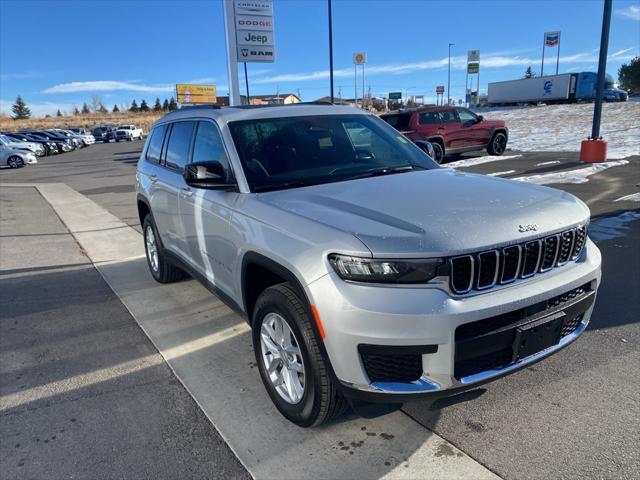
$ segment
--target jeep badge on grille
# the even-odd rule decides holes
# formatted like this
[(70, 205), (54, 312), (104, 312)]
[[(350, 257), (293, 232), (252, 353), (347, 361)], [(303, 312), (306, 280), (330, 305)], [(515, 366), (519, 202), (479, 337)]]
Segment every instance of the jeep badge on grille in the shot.
[(518, 231), (522, 233), (532, 231), (537, 231), (538, 228), (537, 224), (522, 224), (518, 225)]

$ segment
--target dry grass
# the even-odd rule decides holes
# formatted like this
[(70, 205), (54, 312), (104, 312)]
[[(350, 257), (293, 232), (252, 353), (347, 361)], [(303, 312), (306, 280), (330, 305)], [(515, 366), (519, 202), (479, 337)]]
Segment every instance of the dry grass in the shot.
[(23, 120), (14, 120), (6, 116), (0, 116), (0, 131), (18, 131), (28, 129), (40, 130), (43, 129), (60, 128), (64, 129), (71, 128), (83, 128), (90, 129), (97, 125), (107, 124), (112, 125), (131, 123), (142, 129), (146, 134), (153, 122), (165, 114), (163, 113), (147, 112), (143, 113), (119, 112), (118, 113), (92, 114), (74, 116), (56, 117), (42, 117)]

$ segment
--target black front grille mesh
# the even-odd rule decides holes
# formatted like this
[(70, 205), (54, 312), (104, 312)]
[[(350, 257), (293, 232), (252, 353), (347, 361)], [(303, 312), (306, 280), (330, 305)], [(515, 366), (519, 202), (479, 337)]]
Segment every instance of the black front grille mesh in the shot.
[(456, 257), (450, 259), (450, 286), (453, 292), (461, 294), (473, 289), (481, 290), (489, 288), (498, 283), (508, 283), (518, 278), (526, 278), (538, 273), (542, 273), (563, 265), (579, 257), (586, 242), (586, 227), (583, 226), (554, 235), (517, 245)]
[(365, 353), (361, 352), (361, 355), (365, 370), (371, 382), (381, 381), (386, 382), (410, 382), (418, 380), (422, 374), (422, 356), (419, 354), (379, 354)]

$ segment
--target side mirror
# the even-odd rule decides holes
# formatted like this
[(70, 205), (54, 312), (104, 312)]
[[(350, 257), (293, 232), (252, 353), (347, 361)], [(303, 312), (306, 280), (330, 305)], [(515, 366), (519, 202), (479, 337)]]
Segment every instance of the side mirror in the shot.
[(479, 123), (483, 121), (484, 120), (482, 115), (478, 115), (477, 118), (477, 123)]
[(203, 161), (186, 165), (184, 170), (183, 177), (187, 185), (198, 188), (209, 189), (224, 189), (235, 186), (235, 182), (231, 183), (227, 180), (224, 168), (220, 162), (216, 161)]

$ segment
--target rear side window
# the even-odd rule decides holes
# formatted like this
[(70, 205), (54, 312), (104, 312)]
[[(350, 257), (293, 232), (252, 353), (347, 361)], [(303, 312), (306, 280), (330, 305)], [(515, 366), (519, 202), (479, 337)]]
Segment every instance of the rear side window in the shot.
[(215, 160), (221, 163), (225, 169), (225, 173), (229, 176), (229, 162), (218, 130), (212, 122), (204, 121), (200, 121), (197, 128), (192, 159), (192, 163)]
[(145, 159), (149, 161), (155, 163), (160, 163), (160, 159), (162, 148), (164, 138), (166, 130), (166, 125), (159, 125), (153, 129), (147, 150)]
[(419, 125), (429, 125), (440, 124), (441, 122), (439, 113), (431, 111), (429, 112), (419, 113)]
[(387, 115), (382, 117), (388, 124), (392, 126), (398, 130), (409, 130), (410, 114), (396, 114), (394, 115)]
[(166, 150), (165, 163), (167, 167), (182, 171), (188, 162), (195, 124), (193, 121), (185, 121), (183, 122), (177, 122), (173, 124), (170, 132)]

